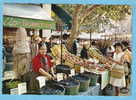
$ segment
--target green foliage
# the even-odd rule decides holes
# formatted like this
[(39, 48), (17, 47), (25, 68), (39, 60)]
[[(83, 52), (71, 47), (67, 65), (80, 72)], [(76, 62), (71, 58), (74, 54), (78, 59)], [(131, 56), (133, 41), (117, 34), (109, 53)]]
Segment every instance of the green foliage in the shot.
[[(113, 27), (114, 26), (111, 22), (111, 20), (117, 21), (122, 20), (124, 19), (126, 15), (131, 15), (131, 6), (127, 5), (101, 5), (100, 7), (94, 8), (90, 14), (86, 17), (80, 25), (81, 26), (88, 26), (91, 28), (88, 30), (83, 30), (81, 31), (90, 32), (99, 32), (101, 31), (100, 28), (102, 24), (103, 26), (106, 25), (109, 27)], [(68, 4), (70, 5), (64, 4), (60, 4), (59, 6), (63, 8), (70, 16), (75, 17), (72, 15), (74, 15), (73, 13), (75, 9), (75, 7), (78, 5), (74, 5)], [(89, 8), (93, 6), (94, 5), (82, 5), (82, 6), (79, 12), (78, 11), (79, 15), (79, 24), (83, 14), (86, 14), (90, 12), (84, 13), (84, 12), (89, 9)], [(57, 16), (56, 19), (58, 19)], [(59, 21), (60, 23), (60, 20)]]

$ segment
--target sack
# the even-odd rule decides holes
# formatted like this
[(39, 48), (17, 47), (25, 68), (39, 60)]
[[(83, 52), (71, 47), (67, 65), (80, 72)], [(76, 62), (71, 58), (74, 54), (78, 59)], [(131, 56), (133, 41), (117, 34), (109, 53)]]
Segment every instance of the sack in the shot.
[(122, 69), (117, 68), (113, 68), (110, 73), (110, 76), (115, 78), (119, 78), (119, 79), (123, 77), (124, 73), (124, 70)]

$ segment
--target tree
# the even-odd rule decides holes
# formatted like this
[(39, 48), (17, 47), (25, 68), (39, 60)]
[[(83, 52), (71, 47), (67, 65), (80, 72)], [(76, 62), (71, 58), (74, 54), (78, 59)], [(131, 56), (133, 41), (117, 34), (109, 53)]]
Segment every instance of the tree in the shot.
[(70, 50), (71, 47), (74, 39), (76, 39), (80, 33), (81, 32), (80, 27), (83, 25), (93, 26), (91, 31), (97, 31), (101, 28), (99, 27), (101, 23), (105, 23), (106, 24), (111, 21), (109, 19), (115, 20), (115, 21), (123, 19), (127, 14), (131, 14), (131, 7), (127, 5), (82, 5), (78, 4), (76, 5), (58, 5), (61, 7), (65, 9), (72, 17), (72, 27), (70, 36), (67, 42), (67, 48)]

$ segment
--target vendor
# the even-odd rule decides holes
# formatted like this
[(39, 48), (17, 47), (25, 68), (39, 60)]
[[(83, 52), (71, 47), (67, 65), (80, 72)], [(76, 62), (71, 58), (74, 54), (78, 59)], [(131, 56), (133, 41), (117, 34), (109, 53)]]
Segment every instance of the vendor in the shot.
[(38, 55), (33, 58), (32, 63), (33, 67), (33, 71), (48, 78), (49, 79), (53, 79), (55, 77), (53, 69), (52, 65), (53, 66), (50, 56), (49, 56), (46, 54), (47, 50), (46, 46), (41, 46), (39, 47), (39, 51)]

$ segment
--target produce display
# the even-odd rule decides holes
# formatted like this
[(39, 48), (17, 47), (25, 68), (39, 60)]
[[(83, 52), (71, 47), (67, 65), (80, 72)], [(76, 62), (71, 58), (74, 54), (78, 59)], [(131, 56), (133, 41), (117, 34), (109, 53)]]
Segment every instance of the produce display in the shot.
[(89, 78), (85, 76), (77, 75), (78, 76), (74, 76), (74, 79), (79, 80), (77, 81), (83, 82), (89, 80)]
[(42, 94), (52, 95), (50, 94), (58, 95), (64, 95), (65, 91), (64, 87), (56, 84), (48, 84), (50, 85), (43, 86), (40, 91), (41, 95)]
[[(75, 54), (72, 54), (68, 51), (64, 45), (62, 47), (62, 55), (63, 55), (62, 59), (66, 61), (64, 62), (68, 62), (82, 66), (86, 66), (85, 67), (90, 69), (91, 66), (88, 65), (93, 64), (93, 62), (85, 60), (83, 60), (83, 59), (79, 57), (74, 55)], [(59, 45), (55, 45), (55, 46), (51, 48), (52, 54), (56, 59), (58, 58), (59, 59), (61, 55), (61, 46)], [(71, 65), (70, 67), (72, 67)]]
[(91, 46), (88, 50), (89, 57), (90, 55), (91, 57), (99, 60), (100, 62), (101, 63), (106, 64), (107, 60), (106, 57), (105, 57), (101, 54), (94, 48), (91, 48)]
[(71, 80), (64, 80), (60, 82), (60, 83), (66, 87), (71, 87), (79, 85), (79, 83), (75, 81)]
[(10, 81), (6, 83), (6, 87), (10, 89), (15, 88), (17, 88), (19, 83), (22, 83), (19, 81)]
[(64, 65), (58, 64), (60, 65), (56, 65), (56, 72), (59, 73), (63, 73), (70, 74), (71, 68), (69, 66), (65, 65)]
[[(107, 67), (106, 63), (109, 62), (111, 61), (109, 60), (107, 60), (106, 57), (105, 57), (96, 50), (93, 48), (89, 48), (88, 52), (91, 57), (99, 60), (100, 63), (103, 63), (101, 64), (96, 64), (92, 61), (90, 61), (85, 59), (79, 58), (81, 57), (75, 56), (76, 55), (70, 53), (66, 48), (65, 45), (62, 45), (62, 57), (63, 55), (62, 59), (66, 62), (63, 64), (70, 66), (68, 67), (74, 68), (77, 72), (81, 66), (82, 67), (83, 67), (89, 71), (95, 70), (96, 71), (104, 71), (110, 67)], [(55, 45), (55, 46), (51, 48), (52, 54), (55, 58), (56, 59), (60, 59), (61, 55), (61, 46), (59, 45)]]

